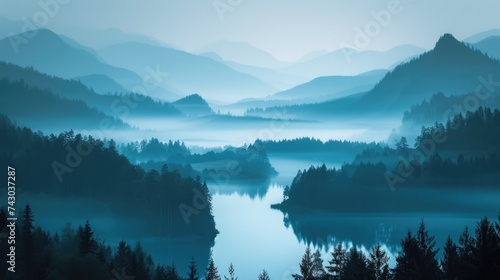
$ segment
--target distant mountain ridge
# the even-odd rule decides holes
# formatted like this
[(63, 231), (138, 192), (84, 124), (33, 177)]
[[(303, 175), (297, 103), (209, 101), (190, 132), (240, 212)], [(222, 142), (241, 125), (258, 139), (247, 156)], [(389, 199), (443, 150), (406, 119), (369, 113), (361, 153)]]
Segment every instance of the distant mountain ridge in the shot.
[(368, 91), (378, 82), (383, 78), (387, 71), (383, 70), (375, 71), (355, 76), (328, 76), (316, 78), (306, 83), (299, 85), (287, 90), (276, 93), (270, 98), (283, 99), (292, 99), (311, 98), (318, 99), (322, 98), (323, 100), (330, 99), (341, 98), (353, 94)]
[[(20, 43), (17, 47), (17, 51), (11, 44), (11, 40), (18, 40), (16, 36), (29, 37), (22, 34), (16, 35), (0, 40), (0, 60), (13, 63), (24, 67), (31, 66), (47, 74), (69, 79), (82, 76), (99, 74), (108, 76), (127, 89), (131, 90), (143, 84), (143, 79), (138, 75), (132, 71), (122, 68), (116, 67), (106, 64), (83, 46), (76, 46), (77, 42), (65, 40), (50, 30), (44, 29), (40, 29), (36, 31), (36, 35), (24, 43)], [(158, 87), (147, 92), (154, 96), (160, 96), (166, 99), (174, 97), (178, 97), (174, 92), (170, 92)]]
[(484, 39), (472, 45), (474, 47), (478, 49), (492, 58), (499, 59), (500, 61), (500, 35), (496, 36), (491, 36)]
[(99, 50), (99, 54), (110, 64), (129, 69), (143, 75), (151, 75), (147, 68), (155, 70), (159, 69), (167, 82), (176, 88), (184, 92), (196, 92), (204, 96), (209, 99), (215, 99), (229, 101), (228, 99), (239, 100), (238, 96), (245, 96), (249, 95), (258, 96), (265, 96), (273, 93), (275, 89), (254, 76), (239, 72), (225, 65), (210, 58), (189, 53), (175, 49), (136, 42), (129, 42), (127, 43), (113, 45)]
[(76, 80), (68, 80), (53, 76), (41, 73), (32, 68), (24, 68), (20, 66), (0, 61), (0, 79), (7, 79), (12, 82), (17, 81), (22, 81), (28, 85), (36, 88), (48, 90), (57, 95), (65, 99), (83, 101), (89, 108), (96, 108), (102, 112), (119, 118), (126, 117), (139, 117), (152, 116), (175, 117), (183, 115), (174, 106), (167, 102), (158, 102), (149, 97), (134, 93), (120, 92), (116, 95), (104, 94), (106, 95), (98, 94), (90, 89), (81, 82)]
[(479, 51), (471, 49), (467, 44), (460, 42), (450, 34), (445, 34), (438, 41), (433, 50), (427, 52), (407, 63), (400, 65), (388, 74), (368, 93), (357, 104), (364, 108), (372, 108), (376, 106), (383, 110), (394, 110), (399, 111), (423, 100), (438, 92), (442, 92), (446, 94), (461, 94), (473, 91), (481, 84), (480, 77), (485, 79), (489, 76), (500, 77), (500, 61), (494, 60)]
[(246, 42), (223, 41), (219, 41), (194, 50), (197, 53), (213, 52), (218, 54), (222, 59), (240, 64), (257, 67), (268, 68), (274, 68), (286, 66), (288, 63), (277, 60), (273, 55)]
[(287, 67), (275, 69), (280, 72), (312, 79), (323, 76), (334, 76), (343, 75), (347, 76), (354, 75), (377, 69), (387, 69), (396, 63), (403, 61), (409, 57), (423, 53), (425, 49), (410, 45), (403, 45), (384, 51), (374, 51), (370, 50), (360, 51), (352, 49), (341, 49), (330, 52), (326, 54), (304, 62), (300, 62)]
[(483, 31), (468, 37), (463, 40), (465, 42), (475, 44), (489, 37), (494, 36), (500, 36), (500, 29), (490, 29), (492, 30)]
[(102, 94), (125, 93), (130, 91), (124, 88), (114, 80), (105, 75), (93, 74), (84, 76), (76, 77), (74, 79), (79, 81), (96, 92)]
[(48, 90), (35, 87), (28, 85), (22, 81), (10, 81), (6, 78), (0, 78), (0, 113), (8, 116), (14, 120), (24, 125), (28, 125), (34, 129), (55, 132), (63, 130), (76, 129), (99, 129), (104, 120), (110, 126), (105, 129), (112, 127), (116, 129), (130, 129), (130, 126), (126, 124), (121, 120), (105, 114), (95, 109), (91, 109), (82, 101), (62, 98)]
[[(445, 34), (437, 42), (434, 49), (398, 66), (392, 71), (386, 74), (384, 78), (365, 94), (359, 98), (346, 98), (342, 100), (324, 102), (316, 104), (289, 106), (284, 108), (290, 115), (316, 117), (325, 116), (371, 114), (390, 116), (399, 116), (412, 105), (416, 104), (438, 92), (442, 92), (447, 95), (453, 94), (458, 95), (473, 92), (478, 88), (483, 92), (487, 90), (485, 84), (490, 78), (494, 81), (500, 80), (500, 61), (490, 58), (478, 50), (471, 49), (467, 44), (458, 41), (450, 34)], [(251, 115), (268, 115), (267, 112), (271, 112), (277, 108), (269, 108), (265, 110), (252, 110)]]

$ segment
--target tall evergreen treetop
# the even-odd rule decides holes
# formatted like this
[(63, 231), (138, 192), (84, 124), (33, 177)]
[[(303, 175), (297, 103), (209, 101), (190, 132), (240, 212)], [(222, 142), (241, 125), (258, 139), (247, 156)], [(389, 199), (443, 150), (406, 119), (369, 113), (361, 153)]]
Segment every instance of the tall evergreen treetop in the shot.
[(339, 243), (334, 249), (331, 254), (332, 258), (329, 262), (330, 265), (326, 267), (327, 271), (332, 275), (332, 279), (336, 280), (340, 280), (342, 276), (344, 270), (346, 259), (346, 250), (343, 248), (342, 243)]
[(81, 226), (79, 230), (80, 244), (80, 251), (81, 255), (92, 254), (96, 254), (97, 242), (94, 237), (94, 233), (90, 225), (88, 220), (87, 219), (86, 223), (82, 229)]
[(235, 276), (235, 270), (233, 264), (231, 263), (228, 269), (229, 275), (229, 277), (224, 276), (224, 279), (227, 280), (236, 280), (239, 278)]
[(207, 268), (206, 273), (205, 280), (221, 280), (221, 278), (218, 272), (218, 270), (216, 266), (215, 265), (213, 258), (210, 258), (209, 265)]
[(270, 278), (268, 272), (264, 269), (262, 273), (260, 275), (259, 273), (258, 280), (270, 280)]
[(199, 279), (198, 274), (198, 270), (196, 262), (193, 256), (191, 259), (191, 261), (188, 267), (188, 276), (187, 280), (197, 280)]

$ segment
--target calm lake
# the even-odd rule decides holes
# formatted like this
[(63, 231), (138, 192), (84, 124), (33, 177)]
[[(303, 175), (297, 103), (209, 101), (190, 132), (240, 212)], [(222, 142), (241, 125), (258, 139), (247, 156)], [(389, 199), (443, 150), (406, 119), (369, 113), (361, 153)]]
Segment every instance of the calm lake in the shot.
[[(258, 274), (265, 268), (273, 279), (292, 279), (291, 274), (299, 272), (299, 263), (306, 247), (320, 248), (326, 261), (330, 259), (331, 246), (342, 241), (347, 247), (356, 246), (368, 251), (375, 243), (381, 243), (390, 254), (390, 263), (394, 266), (395, 256), (399, 249), (399, 243), (409, 229), (415, 232), (423, 218), (430, 234), (436, 237), (437, 246), (442, 247), (449, 234), (456, 241), (466, 225), (473, 231), (477, 222), (485, 216), (496, 221), (500, 198), (499, 193), (487, 194), (474, 191), (464, 197), (464, 205), (474, 205), (482, 210), (472, 212), (467, 209), (460, 213), (395, 213), (380, 215), (369, 213), (364, 214), (334, 213), (308, 213), (290, 220), (285, 227), (283, 212), (271, 209), (269, 205), (282, 201), (282, 188), (291, 182), (298, 170), (323, 163), (312, 159), (304, 160), (292, 160), (270, 157), (271, 163), (281, 173), (267, 185), (255, 187), (259, 190), (236, 184), (222, 187), (211, 186), (216, 192), (213, 196), (213, 212), (219, 233), (212, 248), (212, 255), (221, 275), (227, 274), (227, 268), (232, 262), (240, 280), (257, 279)], [(29, 200), (34, 211), (36, 222), (52, 231), (59, 231), (68, 221), (75, 227), (89, 220), (99, 238), (114, 247), (123, 239), (133, 246), (138, 242), (151, 254), (154, 260), (166, 264), (175, 263), (179, 271), (184, 272), (191, 257), (195, 257), (199, 265), (199, 271), (203, 273), (207, 262), (206, 257), (210, 252), (210, 246), (189, 238), (172, 240), (165, 238), (153, 238), (143, 234), (135, 221), (113, 215), (106, 205), (74, 201), (53, 201), (40, 194), (36, 198), (20, 196), (20, 205)], [(338, 167), (341, 163), (330, 162), (329, 167)]]
[[(306, 214), (286, 228), (283, 220), (284, 216), (282, 212), (270, 208), (271, 204), (281, 202), (283, 187), (291, 182), (297, 170), (307, 168), (312, 164), (316, 165), (321, 163), (313, 160), (296, 161), (282, 160), (270, 157), (271, 162), (281, 174), (269, 186), (266, 194), (261, 198), (238, 194), (216, 194), (213, 198), (214, 211), (217, 227), (220, 231), (213, 249), (213, 257), (221, 273), (226, 273), (231, 261), (241, 279), (256, 279), (258, 274), (265, 268), (273, 279), (293, 279), (290, 274), (299, 272), (299, 264), (306, 247), (318, 248), (322, 251), (325, 264), (331, 259), (330, 253), (332, 245), (342, 242), (347, 246), (356, 246), (368, 251), (375, 243), (381, 243), (390, 254), (390, 263), (394, 266), (395, 256), (400, 248), (399, 243), (409, 229), (415, 232), (423, 219), (430, 234), (435, 235), (437, 246), (442, 248), (449, 234), (456, 243), (466, 225), (473, 232), (477, 221), (486, 215), (491, 219), (495, 219), (500, 208), (498, 191), (494, 199), (483, 200), (485, 213), (408, 213), (400, 214), (396, 213), (388, 215), (323, 213)], [(328, 167), (339, 166), (339, 163), (330, 163)]]

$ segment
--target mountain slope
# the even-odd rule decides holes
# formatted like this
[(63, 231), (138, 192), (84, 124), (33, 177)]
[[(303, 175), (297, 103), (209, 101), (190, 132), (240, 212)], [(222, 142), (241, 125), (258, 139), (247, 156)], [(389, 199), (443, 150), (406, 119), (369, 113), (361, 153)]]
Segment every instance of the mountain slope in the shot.
[(136, 42), (131, 42), (110, 46), (99, 50), (100, 55), (107, 61), (114, 65), (132, 70), (142, 75), (153, 75), (149, 72), (157, 70), (162, 72), (169, 84), (185, 92), (198, 92), (207, 98), (228, 101), (227, 99), (240, 99), (244, 96), (265, 96), (273, 92), (274, 89), (260, 80), (252, 76), (238, 72), (223, 64), (206, 57), (195, 55), (182, 51), (170, 48), (150, 45)]
[(327, 54), (302, 63), (298, 63), (288, 67), (277, 69), (275, 70), (285, 73), (304, 77), (309, 79), (313, 79), (322, 76), (355, 75), (377, 69), (387, 69), (392, 65), (417, 54), (423, 53), (426, 50), (410, 45), (403, 45), (383, 52), (367, 50), (368, 51), (360, 51), (349, 49), (342, 49), (331, 52)]
[(22, 81), (31, 86), (43, 89), (47, 89), (56, 94), (64, 98), (72, 100), (80, 100), (84, 102), (91, 108), (96, 108), (104, 113), (120, 118), (125, 117), (140, 117), (151, 116), (162, 117), (179, 116), (182, 114), (169, 103), (155, 101), (151, 98), (139, 94), (131, 93), (124, 93), (120, 95), (101, 95), (94, 92), (78, 81), (72, 80), (68, 80), (40, 73), (32, 68), (25, 68), (12, 64), (0, 61), (0, 79), (6, 78), (11, 81)]
[(500, 62), (489, 58), (480, 52), (471, 49), (464, 43), (458, 41), (450, 34), (445, 34), (437, 42), (434, 49), (407, 63), (399, 66), (389, 73), (368, 93), (357, 104), (362, 108), (367, 108), (391, 111), (399, 111), (427, 98), (440, 91), (446, 94), (461, 94), (476, 90), (481, 83), (478, 77), (486, 78), (490, 75), (494, 77), (500, 77)]
[(172, 103), (172, 104), (184, 114), (188, 116), (198, 116), (209, 115), (214, 114), (214, 112), (207, 103), (199, 94), (193, 94), (178, 100)]
[(500, 35), (498, 36), (491, 36), (477, 43), (473, 44), (473, 46), (484, 53), (493, 58), (500, 59)]
[(0, 113), (6, 115), (24, 125), (28, 125), (34, 129), (48, 131), (57, 131), (73, 129), (102, 129), (101, 124), (105, 121), (116, 129), (130, 128), (120, 120), (104, 114), (95, 109), (91, 109), (82, 101), (63, 99), (47, 90), (43, 90), (27, 85), (23, 82), (11, 82), (4, 78), (0, 80)]
[(279, 61), (272, 55), (245, 42), (220, 41), (215, 43), (214, 43), (195, 50), (196, 53), (216, 52), (221, 58), (227, 61), (236, 62), (236, 63), (251, 66), (265, 68), (273, 68), (285, 66), (287, 63)]
[(299, 85), (287, 90), (275, 94), (270, 98), (283, 99), (296, 99), (309, 98), (320, 99), (318, 98), (327, 99), (331, 99), (344, 97), (351, 94), (368, 91), (388, 72), (384, 70), (379, 70), (355, 76), (329, 76), (316, 78), (306, 83)]
[(284, 110), (292, 116), (310, 119), (320, 119), (327, 116), (357, 116), (361, 114), (366, 117), (368, 115), (400, 117), (405, 110), (438, 92), (442, 92), (447, 95), (459, 95), (474, 92), (479, 88), (482, 93), (492, 87), (494, 82), (500, 80), (500, 61), (492, 59), (477, 50), (473, 50), (464, 43), (458, 41), (451, 34), (446, 34), (439, 39), (433, 50), (425, 53), (409, 62), (399, 65), (392, 71), (386, 74), (384, 78), (365, 94), (361, 96), (351, 96), (343, 99), (313, 104), (289, 106), (282, 108), (271, 107), (264, 110), (252, 110), (247, 113), (253, 115), (270, 116), (273, 111)]
[(70, 37), (81, 43), (94, 49), (100, 49), (107, 46), (128, 42), (140, 42), (155, 45), (161, 46), (165, 46), (165, 43), (144, 35), (124, 32), (119, 29), (115, 28), (100, 29), (96, 28), (82, 27), (72, 27), (61, 31), (61, 33)]
[[(143, 85), (143, 79), (135, 73), (129, 70), (108, 65), (103, 62), (93, 54), (85, 50), (85, 47), (75, 47), (76, 42), (74, 40), (69, 44), (55, 33), (45, 29), (39, 29), (34, 37), (14, 48), (10, 41), (13, 38), (6, 38), (0, 41), (0, 60), (13, 63), (22, 66), (32, 66), (37, 69), (48, 74), (70, 79), (71, 78), (93, 74), (107, 75), (121, 85), (128, 89), (132, 89)], [(167, 99), (177, 96), (171, 92), (167, 92), (159, 87), (155, 89), (148, 91), (148, 94), (161, 97)]]
[(481, 32), (466, 38), (463, 41), (465, 42), (474, 44), (479, 42), (489, 37), (494, 36), (500, 36), (500, 29), (492, 29), (482, 32)]
[(96, 92), (100, 94), (108, 94), (117, 92), (120, 93), (125, 93), (130, 91), (127, 90), (117, 83), (117, 82), (105, 75), (93, 74), (89, 74), (91, 75), (87, 75), (79, 77), (75, 77), (74, 79), (79, 81)]

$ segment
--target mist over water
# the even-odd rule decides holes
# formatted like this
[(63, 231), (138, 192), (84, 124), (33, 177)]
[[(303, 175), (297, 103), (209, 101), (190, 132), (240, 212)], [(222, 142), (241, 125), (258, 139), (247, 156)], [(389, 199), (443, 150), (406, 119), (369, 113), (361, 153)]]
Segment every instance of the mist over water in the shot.
[[(289, 3), (217, 0), (200, 4), (182, 1), (107, 3), (95, 11), (95, 3), (52, 0), (0, 11), (0, 160), (9, 171), (0, 173), (9, 188), (7, 204), (0, 202), (0, 239), (10, 216), (17, 216), (24, 229), (18, 234), (18, 278), (83, 279), (111, 279), (121, 269), (137, 279), (172, 279), (173, 267), (185, 278), (191, 258), (197, 263), (199, 279), (204, 279), (211, 258), (223, 279), (232, 263), (239, 280), (255, 279), (264, 268), (272, 279), (322, 278), (336, 244), (342, 243), (345, 249), (357, 248), (368, 260), (350, 250), (344, 259), (339, 278), (358, 279), (364, 273), (373, 277), (385, 268), (374, 264), (370, 250), (379, 243), (389, 258), (389, 279), (453, 279), (488, 274), (498, 276), (500, 176), (500, 31), (492, 5), (474, 5), (484, 11), (475, 15), (464, 5), (459, 9), (433, 9), (424, 1), (393, 1), (367, 4), (320, 1)], [(322, 254), (323, 266), (300, 262), (307, 247)], [(454, 257), (443, 261), (443, 248), (449, 236), (458, 246)], [(470, 247), (458, 238), (467, 226), (471, 235)], [(7, 262), (2, 261), (0, 279), (10, 279)], [(421, 34), (408, 33), (406, 26), (422, 26)], [(13, 250), (0, 240), (1, 255)], [(30, 212), (34, 215), (36, 229), (31, 230)], [(130, 22), (130, 11), (141, 11)], [(458, 6), (444, 1), (441, 6)], [(420, 21), (424, 13), (429, 22)]]
[[(440, 213), (337, 213), (331, 213), (316, 211), (302, 214), (285, 227), (283, 212), (271, 209), (270, 205), (282, 201), (284, 183), (290, 184), (298, 169), (318, 164), (314, 159), (292, 161), (276, 159), (271, 156), (270, 160), (281, 174), (273, 179), (265, 196), (261, 198), (251, 198), (245, 195), (235, 194), (214, 194), (214, 213), (217, 225), (221, 232), (216, 239), (213, 251), (214, 260), (223, 268), (228, 267), (231, 262), (241, 275), (257, 275), (264, 267), (273, 279), (292, 279), (291, 274), (299, 272), (298, 265), (307, 245), (321, 250), (326, 265), (333, 247), (340, 242), (349, 247), (355, 246), (360, 248), (366, 253), (379, 242), (389, 252), (390, 266), (395, 266), (395, 257), (401, 251), (400, 242), (409, 229), (415, 234), (419, 224), (423, 219), (429, 232), (436, 237), (436, 246), (441, 248), (437, 256), (442, 257), (442, 249), (448, 235), (457, 241), (465, 226), (474, 229), (478, 220), (486, 215), (491, 220), (496, 219), (500, 191), (479, 194), (475, 191), (455, 192), (457, 197), (477, 212), (472, 212), (468, 209), (444, 211)], [(451, 195), (445, 191), (436, 191), (431, 194), (437, 201), (443, 195)]]
[[(473, 230), (477, 221), (484, 216), (495, 220), (500, 192), (492, 190), (480, 192), (463, 190), (454, 192), (420, 189), (418, 194), (436, 202), (449, 195), (453, 195), (453, 200), (464, 203), (463, 209), (445, 209), (439, 213), (330, 213), (319, 211), (290, 216), (288, 222), (281, 211), (271, 209), (271, 205), (282, 201), (284, 186), (289, 185), (299, 170), (324, 164), (331, 168), (339, 168), (349, 160), (341, 161), (337, 158), (326, 158), (320, 154), (271, 154), (268, 159), (280, 174), (259, 186), (229, 180), (223, 183), (215, 182), (208, 183), (213, 197), (213, 212), (219, 234), (216, 238), (211, 253), (222, 275), (231, 262), (235, 267), (239, 275), (256, 275), (266, 268), (272, 279), (291, 279), (291, 274), (298, 272), (298, 263), (306, 247), (310, 246), (321, 251), (326, 264), (333, 246), (340, 242), (349, 247), (355, 246), (366, 252), (379, 242), (389, 252), (391, 266), (395, 266), (395, 257), (401, 249), (399, 243), (409, 229), (415, 232), (420, 222), (424, 220), (430, 233), (436, 236), (436, 245), (441, 248), (449, 235), (456, 241), (466, 225)], [(206, 266), (209, 248), (192, 238), (163, 238), (147, 234), (141, 226), (141, 221), (115, 214), (105, 203), (71, 197), (62, 200), (42, 193), (37, 195), (22, 195), (20, 203), (29, 202), (37, 215), (36, 219), (38, 223), (53, 232), (60, 231), (68, 221), (75, 227), (90, 220), (99, 239), (114, 247), (123, 239), (133, 246), (139, 241), (158, 263), (175, 264), (180, 272), (184, 272), (191, 257), (195, 257), (201, 267)], [(206, 147), (228, 145), (238, 145), (242, 135), (241, 130), (222, 129), (218, 131), (211, 128), (193, 131), (174, 121), (142, 120), (134, 125), (149, 125), (159, 130), (112, 133), (116, 138), (131, 141), (163, 136), (167, 139), (187, 139), (186, 142)], [(375, 129), (325, 129), (326, 123), (292, 123), (278, 135), (288, 138), (307, 136), (322, 139), (336, 137), (348, 139), (361, 135), (370, 139), (377, 134), (386, 135), (391, 126)], [(244, 131), (248, 135), (259, 135), (259, 125), (252, 124), (253, 130)], [(440, 249), (438, 257), (443, 253)]]
[(187, 146), (220, 147), (231, 145), (237, 147), (247, 144), (253, 143), (256, 139), (267, 140), (296, 139), (294, 138), (308, 137), (326, 141), (333, 139), (340, 140), (374, 142), (386, 141), (391, 131), (399, 126), (401, 122), (400, 118), (372, 120), (368, 119), (317, 122), (284, 120), (260, 119), (247, 120), (243, 119), (234, 123), (207, 119), (197, 119), (186, 121), (181, 121), (173, 119), (143, 118), (145, 119), (126, 119), (127, 123), (142, 128), (138, 131), (116, 131), (111, 134), (115, 140), (121, 142), (139, 141), (155, 137), (163, 141), (172, 140), (183, 140)]

